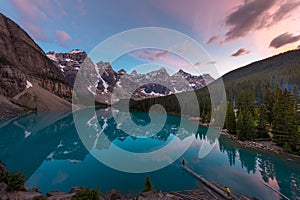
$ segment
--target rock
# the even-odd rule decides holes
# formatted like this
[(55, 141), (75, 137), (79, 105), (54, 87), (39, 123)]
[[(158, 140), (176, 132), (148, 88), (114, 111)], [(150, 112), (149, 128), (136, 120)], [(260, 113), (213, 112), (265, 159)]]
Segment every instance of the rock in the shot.
[(46, 195), (47, 197), (56, 196), (66, 195), (67, 193), (59, 191), (50, 191), (52, 192), (48, 192)]
[(39, 188), (37, 187), (33, 188), (32, 187), (31, 191), (40, 192)]
[(58, 194), (54, 196), (47, 197), (47, 200), (71, 200), (72, 198), (75, 194), (76, 193), (72, 193), (70, 194)]
[(111, 191), (104, 195), (103, 194), (103, 199), (108, 200), (125, 200), (125, 197), (118, 191), (114, 189), (111, 190)]
[(0, 172), (8, 172), (6, 167), (4, 163), (0, 160)]
[(76, 193), (70, 193), (68, 194), (64, 192), (58, 191), (50, 191), (52, 192), (49, 192), (45, 195), (47, 196), (47, 200), (71, 200), (72, 198), (75, 194)]
[(6, 191), (7, 187), (7, 184), (3, 182), (1, 182), (0, 185), (0, 192), (2, 192)]
[(15, 191), (11, 192), (0, 192), (0, 200), (30, 200), (34, 199), (34, 198), (42, 195), (42, 194), (37, 192), (31, 191)]
[(72, 187), (69, 193), (76, 193), (81, 191), (85, 188), (81, 187)]

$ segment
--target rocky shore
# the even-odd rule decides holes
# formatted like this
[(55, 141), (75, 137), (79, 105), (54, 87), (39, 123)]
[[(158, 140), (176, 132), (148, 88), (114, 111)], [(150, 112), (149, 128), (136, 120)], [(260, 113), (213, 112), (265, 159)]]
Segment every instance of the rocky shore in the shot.
[[(0, 200), (72, 200), (82, 199), (75, 196), (78, 194), (87, 191), (87, 188), (79, 187), (73, 187), (69, 193), (64, 192), (60, 191), (53, 191), (49, 192), (44, 195), (40, 192), (38, 188), (34, 188), (32, 189), (26, 190), (24, 185), (24, 181), (15, 181), (20, 177), (11, 176), (10, 181), (6, 182), (4, 177), (8, 175), (9, 173), (6, 168), (5, 164), (0, 161)], [(157, 190), (152, 190), (138, 194), (135, 197), (129, 198), (126, 197), (118, 191), (113, 188), (110, 192), (100, 195), (100, 197), (95, 199), (104, 200), (183, 200), (183, 198), (170, 193), (166, 193), (155, 191)], [(15, 185), (19, 184), (18, 189), (11, 190), (12, 184), (16, 184), (13, 186), (16, 187)], [(88, 189), (88, 191), (98, 191), (96, 190), (92, 190)], [(89, 199), (88, 197), (83, 199)]]
[(284, 149), (272, 141), (263, 140), (251, 141), (244, 141), (238, 140), (238, 138), (234, 135), (229, 134), (226, 130), (222, 130), (220, 134), (227, 138), (232, 140), (238, 144), (239, 145), (243, 147), (249, 148), (260, 151), (272, 153), (278, 155), (285, 156), (289, 160), (299, 159), (300, 161), (300, 156), (288, 153), (289, 152), (284, 151)]

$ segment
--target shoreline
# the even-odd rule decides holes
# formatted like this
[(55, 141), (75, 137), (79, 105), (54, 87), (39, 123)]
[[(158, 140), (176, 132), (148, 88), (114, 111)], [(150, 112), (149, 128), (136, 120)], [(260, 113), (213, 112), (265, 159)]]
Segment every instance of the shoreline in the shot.
[[(254, 150), (261, 152), (268, 153), (285, 158), (286, 160), (294, 162), (298, 161), (300, 164), (300, 155), (292, 154), (287, 152), (281, 147), (271, 140), (251, 141), (248, 140), (244, 141), (239, 140), (235, 135), (228, 133), (226, 129), (220, 129), (220, 136), (223, 136), (235, 143), (238, 146)], [(197, 122), (198, 126), (209, 128), (209, 123), (202, 123), (200, 122), (198, 117), (195, 117), (183, 115), (186, 117), (191, 121)]]
[(237, 145), (244, 148), (251, 149), (256, 151), (270, 154), (284, 158), (288, 161), (300, 163), (300, 156), (286, 152), (283, 148), (277, 145), (277, 144), (270, 140), (271, 141), (242, 141), (237, 139), (235, 135), (232, 135), (227, 132), (224, 130), (220, 131), (221, 135), (233, 142)]

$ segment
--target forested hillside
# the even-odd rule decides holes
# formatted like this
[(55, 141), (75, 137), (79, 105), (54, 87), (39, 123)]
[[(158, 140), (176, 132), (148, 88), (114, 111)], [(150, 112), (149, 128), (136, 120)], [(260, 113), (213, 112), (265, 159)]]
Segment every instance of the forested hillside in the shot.
[[(299, 119), (299, 94), (298, 89), (300, 85), (300, 50), (294, 50), (268, 58), (264, 60), (253, 63), (225, 74), (222, 78), (224, 82), (227, 99), (227, 110), (224, 128), (228, 129), (231, 134), (237, 134), (238, 138), (242, 140), (254, 140), (259, 138), (272, 139), (279, 145), (284, 147), (287, 151), (300, 154), (300, 148)], [(220, 95), (217, 99), (223, 98), (218, 92), (218, 80), (208, 86), (213, 89), (214, 94), (209, 94), (208, 87), (195, 91), (198, 101), (200, 112), (195, 109), (195, 104), (189, 100), (192, 93), (188, 92), (169, 96), (137, 101), (131, 100), (130, 105), (130, 110), (148, 111), (151, 106), (155, 104), (161, 104), (170, 113), (183, 114), (200, 117), (202, 123), (209, 123), (211, 119), (211, 102), (210, 97), (213, 95)], [(179, 105), (177, 98), (183, 99)]]

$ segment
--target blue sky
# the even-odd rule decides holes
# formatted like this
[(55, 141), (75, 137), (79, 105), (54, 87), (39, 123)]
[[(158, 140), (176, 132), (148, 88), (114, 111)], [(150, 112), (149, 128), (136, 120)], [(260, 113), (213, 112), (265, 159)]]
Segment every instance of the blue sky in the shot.
[[(300, 44), (300, 28), (298, 24), (300, 20), (300, 2), (296, 0), (228, 0), (224, 1), (216, 0), (189, 0), (185, 1), (179, 0), (105, 0), (25, 0), (0, 0), (0, 12), (11, 18), (29, 33), (45, 52), (51, 51), (68, 52), (74, 49), (82, 49), (88, 53), (101, 42), (113, 35), (130, 29), (144, 27), (157, 27), (168, 28), (185, 34), (197, 41), (206, 51), (221, 75), (231, 70), (261, 59), (289, 50), (298, 48)], [(124, 66), (119, 62), (117, 68), (134, 68), (132, 58), (124, 59)], [(210, 68), (211, 63), (204, 63), (198, 62)], [(172, 54), (165, 54), (166, 58)], [(143, 55), (146, 51), (140, 51)], [(141, 56), (135, 56), (137, 60)], [(142, 60), (135, 63), (143, 63)]]

